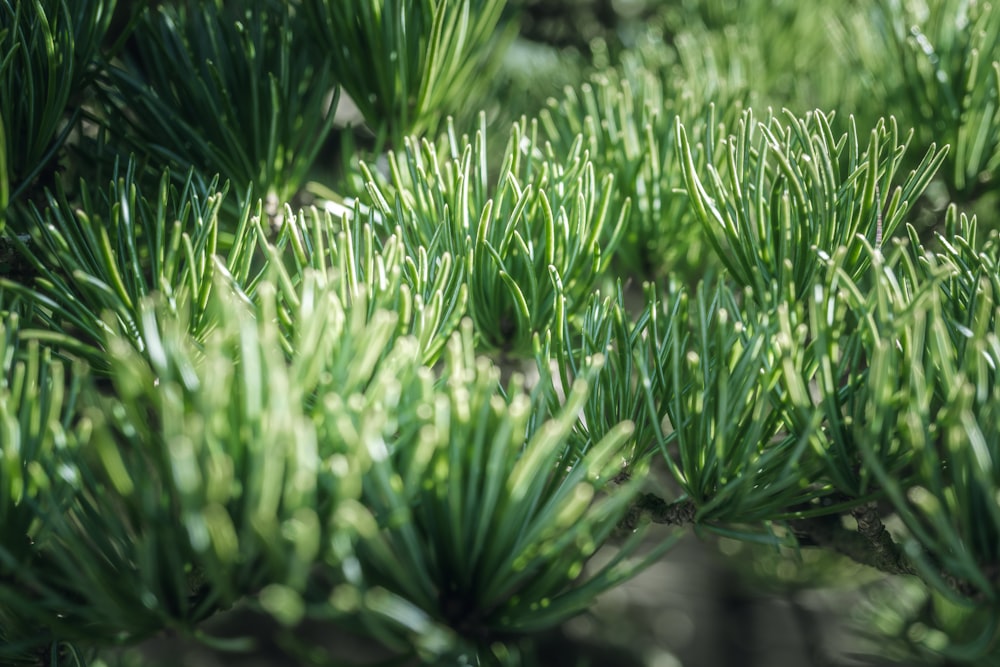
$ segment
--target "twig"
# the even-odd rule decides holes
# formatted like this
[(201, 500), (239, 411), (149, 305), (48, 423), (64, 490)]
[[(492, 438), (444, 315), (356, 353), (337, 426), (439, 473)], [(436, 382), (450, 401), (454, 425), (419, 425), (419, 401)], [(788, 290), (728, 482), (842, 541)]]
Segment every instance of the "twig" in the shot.
[(850, 510), (858, 525), (858, 532), (867, 542), (880, 569), (887, 571), (887, 567), (898, 571), (894, 573), (914, 574), (913, 568), (905, 558), (899, 546), (893, 539), (882, 522), (878, 510), (877, 503), (870, 502)]
[(640, 495), (627, 512), (620, 525), (623, 530), (635, 530), (643, 516), (647, 516), (654, 523), (682, 526), (693, 523), (697, 509), (692, 501), (685, 501), (669, 503), (651, 493), (646, 493)]
[(861, 564), (875, 568), (888, 574), (915, 574), (914, 570), (882, 523), (875, 503), (870, 503), (854, 508), (851, 513), (858, 523), (858, 531), (847, 529), (841, 524), (839, 516), (821, 517), (813, 519), (793, 520), (789, 525), (799, 538), (805, 543), (833, 550)]
[[(883, 525), (874, 502), (853, 509), (851, 513), (858, 523), (858, 531), (847, 529), (841, 524), (839, 515), (790, 521), (790, 527), (804, 544), (830, 549), (850, 558), (858, 563), (872, 567), (888, 574), (914, 574), (915, 572)], [(693, 524), (696, 513), (696, 505), (689, 500), (673, 503), (669, 503), (653, 494), (648, 493), (638, 496), (619, 526), (624, 530), (634, 530), (644, 516), (655, 523), (680, 526)]]

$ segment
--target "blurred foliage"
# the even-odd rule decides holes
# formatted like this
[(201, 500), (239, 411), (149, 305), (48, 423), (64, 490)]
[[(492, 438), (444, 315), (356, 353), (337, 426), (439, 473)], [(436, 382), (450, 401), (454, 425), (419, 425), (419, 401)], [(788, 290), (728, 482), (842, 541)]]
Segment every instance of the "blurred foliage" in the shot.
[[(567, 89), (561, 99), (552, 99), (540, 116), (545, 135), (557, 150), (567, 151), (582, 135), (585, 148), (598, 169), (615, 173), (619, 179), (613, 191), (613, 206), (620, 209), (627, 200), (630, 204), (616, 258), (619, 273), (639, 279), (681, 276), (693, 282), (705, 273), (707, 249), (686, 197), (680, 191), (684, 184), (674, 125), (682, 117), (700, 129), (714, 125), (716, 108), (728, 118), (735, 117), (745, 100), (746, 91), (740, 81), (730, 81), (721, 73), (687, 58), (691, 53), (671, 54), (655, 32), (644, 38), (634, 49), (623, 54), (617, 67), (601, 69), (577, 89)], [(697, 150), (693, 159), (702, 164), (706, 152)]]
[(53, 184), (54, 158), (79, 119), (81, 110), (75, 98), (93, 79), (100, 44), (115, 8), (114, 0), (85, 0), (71, 6), (59, 0), (34, 0), (23, 2), (4, 1), (0, 6), (0, 234), (3, 230), (9, 204), (27, 196), (29, 189), (36, 193)]
[(1000, 664), (992, 644), (995, 640), (996, 613), (994, 609), (954, 604), (940, 595), (928, 590), (915, 580), (894, 578), (872, 585), (864, 603), (853, 610), (851, 617), (857, 633), (866, 640), (863, 645), (871, 655), (878, 656), (897, 664), (924, 664), (928, 665), (973, 664), (985, 667)]
[[(338, 79), (329, 62), (317, 56), (305, 40), (294, 39), (305, 30), (297, 13), (282, 11), (272, 0), (256, 0), (235, 6), (217, 2), (182, 2), (163, 4), (144, 13), (132, 33), (128, 56), (122, 66), (112, 68), (106, 90), (114, 110), (103, 120), (114, 133), (127, 126), (130, 137), (115, 140), (130, 151), (152, 154), (158, 164), (171, 166), (179, 175), (196, 166), (197, 173), (217, 174), (242, 189), (252, 183), (256, 196), (265, 200), (272, 211), (291, 199), (302, 187), (319, 150), (331, 128), (337, 103)], [(186, 76), (177, 76), (178, 68), (183, 68)]]
[[(481, 106), (475, 102), (485, 88), (495, 60), (489, 55), (503, 47), (512, 33), (500, 26), (505, 0), (468, 0), (464, 2), (449, 2), (437, 0), (389, 0), (375, 4), (367, 0), (301, 0), (299, 9), (339, 83), (357, 106), (362, 116), (375, 133), (377, 147), (399, 146), (404, 137), (436, 132), (447, 114), (459, 112), (465, 105)], [(358, 67), (361, 53), (365, 67)]]
[(923, 0), (883, 0), (875, 3), (871, 13), (872, 37), (891, 48), (872, 54), (880, 60), (866, 63), (871, 70), (885, 71), (886, 77), (878, 83), (884, 88), (885, 109), (916, 130), (916, 139), (922, 147), (934, 143), (948, 143), (952, 148), (942, 176), (953, 197), (967, 202), (995, 190), (996, 172), (1000, 163), (1000, 12), (989, 2), (962, 0), (927, 2)]
[(605, 38), (612, 33), (622, 18), (611, 0), (512, 0), (509, 5), (519, 18), (521, 35), (534, 42), (553, 45), (558, 48), (571, 48), (586, 52), (593, 40)]

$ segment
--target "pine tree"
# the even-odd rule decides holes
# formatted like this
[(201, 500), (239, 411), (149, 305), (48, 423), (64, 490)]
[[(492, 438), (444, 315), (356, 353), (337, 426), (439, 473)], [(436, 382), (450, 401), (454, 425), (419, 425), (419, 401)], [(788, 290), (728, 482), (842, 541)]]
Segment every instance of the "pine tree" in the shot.
[(233, 1), (0, 0), (0, 665), (114, 665), (115, 649), (168, 633), (235, 650), (245, 643), (212, 636), (204, 622), (238, 605), (271, 616), (276, 640), (294, 644), (303, 665), (335, 660), (292, 636), (305, 623), (321, 623), (365, 637), (398, 664), (541, 665), (536, 637), (589, 610), (599, 596), (666, 558), (684, 533), (747, 550), (765, 570), (783, 562), (818, 582), (844, 565), (832, 558), (806, 564), (816, 552), (847, 557), (884, 583), (863, 609), (872, 652), (888, 660), (1000, 665), (1000, 241), (995, 220), (1000, 162), (1000, 10), (977, 0), (879, 0), (814, 7), (793, 0), (701, 3), (490, 0), (241, 0)]

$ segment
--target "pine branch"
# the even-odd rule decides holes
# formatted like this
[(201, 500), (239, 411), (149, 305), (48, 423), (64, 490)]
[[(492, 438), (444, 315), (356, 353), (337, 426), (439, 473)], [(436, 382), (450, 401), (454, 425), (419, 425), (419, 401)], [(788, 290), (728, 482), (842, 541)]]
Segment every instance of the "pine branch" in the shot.
[[(833, 550), (860, 564), (869, 566), (887, 574), (917, 574), (906, 559), (901, 546), (895, 542), (882, 523), (876, 503), (869, 503), (850, 510), (857, 521), (859, 530), (851, 530), (843, 526), (839, 515), (831, 515), (788, 521), (801, 546), (815, 546)], [(698, 508), (691, 500), (685, 500), (669, 503), (654, 494), (646, 493), (640, 495), (630, 506), (628, 512), (619, 525), (623, 531), (634, 531), (645, 519), (655, 523), (685, 527), (696, 523)]]
[(321, 148), (332, 129), (339, 88), (328, 59), (312, 41), (295, 38), (305, 32), (301, 15), (269, 0), (250, 0), (237, 7), (219, 2), (168, 2), (144, 13), (132, 37), (134, 56), (110, 71), (107, 92), (118, 112), (104, 121), (118, 144), (131, 143), (134, 151), (154, 157), (162, 168), (170, 166), (175, 174), (185, 174), (193, 167), (206, 174), (218, 174), (240, 192), (252, 185), (255, 196), (265, 201), (265, 212), (275, 218), (304, 185)]
[(527, 357), (533, 350), (533, 336), (550, 328), (562, 298), (572, 318), (608, 268), (629, 211), (627, 199), (618, 211), (611, 208), (614, 174), (598, 176), (580, 141), (564, 157), (524, 148), (540, 146), (539, 125), (523, 119), (511, 128), (504, 153), (499, 160), (488, 154), (486, 118), (481, 114), (479, 128), (474, 137), (458, 137), (451, 125), (440, 149), (427, 141), (404, 141), (405, 151), (389, 154), (389, 178), (363, 165), (368, 191), (363, 205), (371, 223), (384, 236), (399, 227), (406, 251), (412, 258), (423, 247), (428, 254), (452, 257), (467, 286), (469, 316), (475, 321), (477, 338), (485, 348)]
[[(653, 35), (641, 35), (635, 47), (622, 54), (616, 67), (601, 69), (578, 89), (569, 87), (560, 98), (553, 98), (539, 116), (541, 127), (557, 154), (570, 150), (581, 139), (597, 170), (617, 175), (612, 195), (612, 209), (621, 209), (625, 200), (631, 202), (621, 239), (615, 251), (615, 267), (621, 275), (642, 279), (673, 279), (697, 277), (710, 270), (705, 258), (710, 252), (686, 197), (681, 193), (684, 183), (674, 124), (682, 118), (696, 135), (715, 122), (714, 109), (718, 107), (725, 123), (734, 122), (745, 101), (746, 89), (742, 82), (735, 82), (709, 66), (676, 68), (672, 53)], [(700, 169), (704, 167), (705, 151), (696, 149), (694, 158)]]
[(310, 343), (303, 341), (303, 324), (291, 315), (298, 307), (295, 287), (310, 273), (325, 275), (337, 286), (337, 293), (343, 304), (356, 305), (372, 316), (379, 310), (397, 313), (398, 318), (394, 338), (412, 334), (418, 339), (420, 359), (427, 364), (434, 364), (440, 357), (448, 340), (466, 313), (467, 294), (461, 272), (455, 269), (448, 254), (431, 259), (424, 247), (418, 247), (412, 255), (405, 251), (398, 232), (379, 238), (358, 207), (339, 218), (329, 212), (312, 209), (294, 214), (287, 208), (279, 234), (272, 242), (269, 231), (257, 224), (258, 241), (281, 285), (285, 286), (282, 322), (288, 323), (283, 347), (291, 354), (297, 346)]
[(191, 172), (179, 192), (171, 186), (169, 174), (164, 171), (154, 195), (139, 189), (134, 161), (128, 163), (104, 192), (85, 186), (81, 205), (75, 206), (62, 188), (47, 195), (47, 208), (30, 212), (30, 237), (9, 236), (22, 261), (30, 267), (22, 281), (0, 276), (0, 288), (39, 306), (32, 311), (31, 334), (69, 355), (85, 358), (95, 370), (104, 371), (108, 368), (107, 341), (115, 326), (131, 338), (138, 351), (147, 349), (139, 307), (151, 294), (165, 294), (167, 306), (183, 309), (192, 333), (197, 336), (213, 327), (213, 318), (206, 306), (218, 272), (228, 276), (234, 289), (250, 289), (259, 275), (251, 270), (256, 246), (249, 201), (243, 205), (226, 261), (217, 264), (212, 258), (220, 251), (220, 227), (227, 227), (222, 208), (228, 189), (217, 190), (217, 180), (209, 182), (207, 191), (200, 191)]
[(833, 550), (860, 564), (872, 567), (887, 574), (915, 574), (914, 570), (905, 557), (901, 546), (894, 541), (882, 523), (876, 503), (870, 503), (853, 508), (850, 514), (857, 519), (858, 530), (851, 530), (843, 526), (839, 515), (793, 520), (788, 523), (802, 545), (815, 546)]
[(81, 0), (71, 8), (67, 3), (38, 0), (3, 0), (0, 4), (0, 96), (0, 234), (4, 231), (8, 205), (22, 199), (32, 188), (50, 187), (55, 179), (42, 174), (53, 166), (53, 161), (75, 125), (80, 111), (71, 107), (71, 101), (90, 81), (94, 75), (91, 67), (97, 55), (103, 35), (107, 31), (115, 5), (115, 0)]
[(646, 493), (640, 495), (630, 507), (628, 512), (620, 524), (620, 528), (626, 531), (632, 531), (639, 527), (645, 518), (654, 523), (685, 527), (694, 523), (697, 511), (695, 504), (691, 500), (669, 503), (654, 494)]
[(857, 532), (867, 543), (875, 561), (883, 571), (889, 571), (885, 568), (894, 566), (903, 573), (912, 574), (912, 569), (904, 560), (901, 548), (895, 542), (883, 524), (880, 517), (877, 503), (871, 502), (854, 508), (851, 513), (857, 523)]
[(333, 72), (378, 137), (376, 154), (387, 148), (401, 149), (405, 136), (424, 136), (439, 131), (442, 119), (469, 104), (484, 87), (496, 58), (493, 50), (502, 49), (511, 32), (498, 28), (506, 2), (502, 0), (470, 0), (462, 3), (442, 0), (391, 0), (376, 6), (365, 0), (305, 0), (300, 6), (319, 51), (329, 54)]
[(944, 181), (956, 198), (972, 200), (996, 189), (1000, 157), (1000, 10), (993, 3), (950, 0), (929, 4), (907, 0), (896, 2), (881, 1), (875, 4), (872, 25), (878, 28), (873, 40), (884, 48), (869, 55), (871, 71), (883, 71), (885, 107), (916, 129), (918, 145), (949, 144), (952, 148), (944, 164)]
[[(772, 116), (759, 123), (748, 109), (737, 124), (735, 133), (722, 140), (715, 136), (716, 127), (708, 123), (701, 149), (706, 152), (704, 177), (699, 173), (686, 129), (678, 118), (676, 124), (677, 144), (687, 192), (713, 248), (731, 276), (740, 285), (750, 289), (753, 300), (766, 308), (769, 298), (793, 304), (808, 296), (817, 280), (823, 257), (831, 257), (841, 247), (847, 247), (844, 270), (854, 279), (868, 266), (869, 258), (863, 247), (892, 234), (931, 180), (948, 152), (931, 145), (916, 169), (907, 175), (901, 186), (893, 186), (908, 141), (900, 139), (896, 120), (890, 117), (871, 130), (867, 147), (863, 149), (862, 137), (851, 118), (846, 134), (836, 138), (831, 127), (831, 117), (817, 110), (801, 118), (786, 110), (783, 119)], [(887, 201), (876, 201), (876, 194), (889, 197)]]

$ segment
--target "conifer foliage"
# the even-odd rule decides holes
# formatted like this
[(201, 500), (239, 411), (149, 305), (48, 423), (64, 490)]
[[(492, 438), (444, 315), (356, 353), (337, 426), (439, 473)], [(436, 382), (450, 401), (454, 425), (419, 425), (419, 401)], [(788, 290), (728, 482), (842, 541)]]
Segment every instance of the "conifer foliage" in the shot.
[[(587, 43), (575, 50), (535, 43), (572, 83), (556, 98), (532, 97), (557, 75), (524, 59), (529, 37), (546, 33), (541, 3), (498, 0), (260, 0), (226, 1), (0, 0), (0, 665), (106, 665), (110, 650), (168, 632), (218, 645), (203, 622), (239, 604), (290, 628), (318, 620), (370, 639), (406, 664), (531, 665), (531, 637), (588, 610), (598, 597), (669, 553), (683, 531), (771, 545), (773, 558), (815, 546), (841, 554), (910, 589), (920, 602), (890, 613), (871, 600), (869, 628), (886, 658), (978, 661), (1000, 659), (1000, 243), (996, 214), (1000, 160), (1000, 9), (979, 1), (886, 0), (813, 12), (796, 2), (588, 3)], [(802, 53), (836, 59), (810, 70)]]

